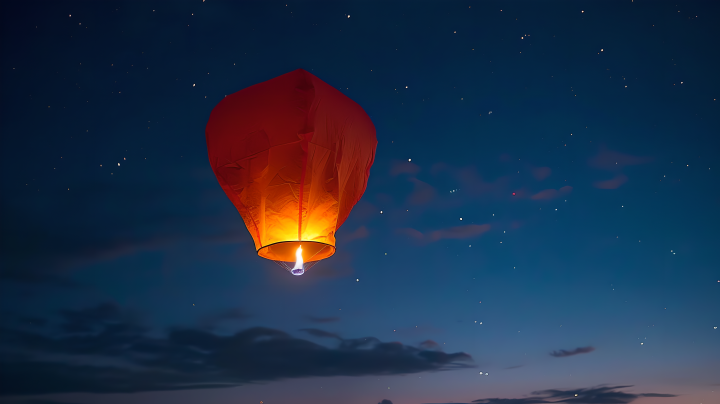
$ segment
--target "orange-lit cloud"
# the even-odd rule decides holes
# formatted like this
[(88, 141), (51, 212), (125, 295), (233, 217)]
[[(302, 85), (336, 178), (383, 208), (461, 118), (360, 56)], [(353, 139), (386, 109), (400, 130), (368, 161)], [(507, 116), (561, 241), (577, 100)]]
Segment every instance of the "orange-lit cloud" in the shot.
[(616, 189), (625, 183), (629, 179), (623, 174), (619, 174), (614, 178), (609, 180), (601, 181), (597, 181), (593, 184), (596, 188), (603, 189)]
[(549, 200), (554, 199), (562, 195), (567, 194), (571, 192), (573, 188), (572, 186), (564, 186), (558, 190), (552, 189), (547, 189), (533, 195), (530, 199), (535, 200)]

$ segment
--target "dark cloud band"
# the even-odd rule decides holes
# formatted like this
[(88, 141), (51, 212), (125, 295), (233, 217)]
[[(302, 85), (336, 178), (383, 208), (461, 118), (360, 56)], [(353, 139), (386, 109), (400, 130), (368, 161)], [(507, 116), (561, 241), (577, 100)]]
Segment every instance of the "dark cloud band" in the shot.
[[(383, 342), (373, 337), (344, 339), (335, 334), (316, 329), (302, 330), (316, 337), (330, 337), (337, 341), (332, 348), (292, 336), (282, 331), (263, 327), (249, 328), (232, 335), (219, 335), (207, 329), (173, 329), (164, 337), (151, 336), (148, 331), (114, 305), (106, 304), (86, 310), (60, 312), (61, 322), (54, 332), (42, 332), (53, 327), (44, 327), (39, 330), (21, 326), (5, 327), (0, 330), (0, 359), (4, 365), (0, 369), (0, 395), (17, 395), (74, 392), (108, 393), (229, 387), (252, 382), (296, 378), (332, 376), (355, 376), (401, 374), (472, 367), (472, 358), (466, 353), (449, 353), (404, 345), (397, 342)], [(58, 354), (64, 358), (61, 362), (49, 359)]]

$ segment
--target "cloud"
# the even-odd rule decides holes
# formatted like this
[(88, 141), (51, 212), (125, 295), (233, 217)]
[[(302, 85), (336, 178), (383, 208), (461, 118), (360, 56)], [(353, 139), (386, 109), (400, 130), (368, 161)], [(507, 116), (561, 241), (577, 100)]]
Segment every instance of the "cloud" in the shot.
[(541, 181), (545, 179), (551, 175), (552, 170), (548, 167), (541, 167), (537, 168), (533, 168), (532, 171), (532, 175), (539, 181)]
[(403, 234), (421, 242), (428, 243), (435, 242), (444, 239), (465, 239), (478, 236), (488, 231), (492, 227), (488, 224), (478, 225), (472, 225), (458, 226), (446, 228), (424, 233), (412, 228), (401, 228), (396, 230), (396, 233)]
[(602, 385), (597, 387), (563, 390), (553, 389), (531, 392), (532, 396), (519, 398), (488, 398), (475, 400), (471, 403), (486, 404), (530, 404), (553, 403), (594, 404), (627, 404), (632, 402), (639, 398), (648, 397), (677, 397), (673, 394), (651, 393), (642, 393), (638, 394), (621, 391), (634, 386), (629, 385), (621, 386), (606, 386)]
[(612, 179), (603, 181), (596, 181), (593, 186), (600, 189), (616, 189), (625, 183), (628, 179), (626, 175), (622, 174), (619, 174)]
[(341, 237), (342, 242), (347, 243), (354, 240), (361, 239), (368, 237), (369, 233), (368, 229), (363, 225), (357, 229), (349, 234)]
[(59, 328), (64, 332), (73, 334), (80, 333), (88, 333), (95, 332), (109, 324), (122, 322), (124, 320), (122, 317), (123, 315), (117, 306), (111, 303), (104, 303), (82, 311), (68, 310), (61, 310), (59, 313), (63, 320)]
[(396, 176), (402, 174), (409, 174), (414, 175), (420, 172), (420, 167), (414, 163), (408, 162), (403, 162), (393, 161), (390, 172), (391, 176)]
[(473, 225), (458, 226), (437, 230), (429, 233), (429, 239), (432, 241), (437, 241), (443, 239), (464, 239), (478, 236), (489, 230), (491, 226), (488, 224), (479, 225), (471, 224)]
[[(373, 337), (346, 339), (326, 333), (338, 340), (334, 347), (326, 347), (304, 339), (294, 337), (282, 331), (263, 327), (248, 328), (231, 335), (223, 335), (196, 328), (176, 328), (161, 336), (151, 332), (113, 304), (103, 304), (89, 309), (61, 311), (58, 326), (44, 332), (14, 327), (0, 327), (0, 381), (0, 395), (27, 395), (74, 392), (107, 393), (230, 387), (254, 382), (307, 377), (389, 375), (468, 368), (472, 366), (472, 356), (461, 352), (450, 353), (402, 344), (398, 342), (383, 342)], [(320, 335), (322, 330), (306, 329), (309, 334)]]
[(421, 347), (425, 349), (433, 350), (440, 349), (440, 345), (436, 342), (428, 339), (420, 343), (420, 347)]
[(399, 234), (402, 234), (412, 238), (420, 241), (424, 239), (425, 235), (421, 232), (415, 229), (411, 228), (400, 228), (395, 231)]
[(554, 351), (550, 353), (551, 356), (556, 357), (564, 357), (573, 356), (579, 354), (589, 353), (595, 350), (595, 348), (591, 346), (586, 346), (588, 347), (579, 347), (575, 349), (570, 351), (564, 350)]
[(305, 332), (312, 336), (319, 338), (334, 338), (342, 341), (342, 339), (338, 334), (329, 332), (323, 330), (312, 328), (306, 328), (304, 329), (300, 329), (299, 331)]
[(532, 195), (530, 199), (535, 200), (551, 200), (563, 195), (567, 194), (571, 192), (573, 188), (572, 186), (564, 186), (558, 190), (552, 189), (547, 189), (533, 195)]
[(322, 317), (306, 316), (306, 319), (312, 322), (317, 323), (328, 323), (341, 321), (339, 317)]
[[(148, 176), (132, 181), (91, 182), (79, 183), (68, 192), (66, 188), (41, 188), (44, 199), (25, 193), (6, 194), (0, 201), (0, 281), (58, 287), (76, 287), (81, 286), (69, 276), (75, 270), (84, 266), (108, 261), (142, 252), (173, 248), (183, 242), (215, 244), (240, 243), (250, 244), (252, 240), (235, 209), (219, 187), (209, 167), (203, 167), (201, 177), (185, 171), (174, 172), (184, 180), (169, 179), (164, 176)], [(67, 212), (82, 212), (82, 214), (67, 214)]]
[(414, 189), (412, 193), (408, 198), (408, 202), (415, 205), (424, 204), (429, 202), (435, 197), (436, 193), (435, 188), (427, 183), (417, 179), (418, 178), (409, 178), (409, 181), (414, 184)]
[(14, 404), (75, 404), (74, 402), (60, 401), (44, 399), (27, 399), (29, 400), (15, 401)]
[(476, 400), (472, 402), (474, 403), (500, 404), (530, 404), (547, 403), (551, 403), (550, 401), (546, 401), (542, 399), (534, 398), (531, 397), (527, 398), (513, 399), (493, 398), (482, 400)]
[(645, 164), (653, 160), (651, 159), (653, 158), (634, 156), (609, 150), (603, 147), (597, 155), (589, 160), (588, 164), (593, 167), (610, 171), (618, 171), (624, 166)]

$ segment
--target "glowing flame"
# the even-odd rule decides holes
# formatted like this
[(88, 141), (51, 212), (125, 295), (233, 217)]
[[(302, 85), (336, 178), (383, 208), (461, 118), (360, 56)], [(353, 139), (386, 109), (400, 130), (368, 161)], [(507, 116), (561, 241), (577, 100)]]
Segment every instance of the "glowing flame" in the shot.
[(291, 271), (292, 274), (298, 276), (303, 274), (304, 272), (304, 262), (302, 256), (302, 248), (303, 247), (299, 246), (296, 252), (296, 262), (294, 267)]

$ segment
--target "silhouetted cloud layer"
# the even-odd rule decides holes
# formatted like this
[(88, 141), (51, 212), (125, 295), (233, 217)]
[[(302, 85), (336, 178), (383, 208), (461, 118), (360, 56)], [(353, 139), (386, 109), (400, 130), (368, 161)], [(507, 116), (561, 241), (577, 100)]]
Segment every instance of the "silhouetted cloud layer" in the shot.
[(621, 389), (632, 387), (630, 384), (625, 386), (600, 386), (589, 388), (564, 390), (552, 389), (532, 392), (533, 396), (531, 397), (516, 399), (500, 399), (496, 398), (476, 400), (472, 403), (494, 404), (499, 403), (525, 404), (546, 403), (563, 403), (586, 404), (627, 404), (641, 397), (675, 397), (675, 395), (669, 394), (647, 393), (636, 394), (624, 392)]
[(306, 328), (298, 330), (307, 333), (312, 336), (319, 338), (334, 338), (340, 340), (342, 340), (338, 334), (318, 329), (312, 328)]
[(207, 330), (186, 328), (173, 329), (164, 337), (153, 336), (130, 316), (110, 303), (85, 310), (60, 312), (60, 325), (35, 328), (15, 326), (0, 328), (0, 395), (14, 395), (77, 392), (106, 393), (229, 387), (251, 382), (319, 376), (354, 376), (400, 374), (471, 367), (472, 358), (464, 353), (448, 353), (409, 346), (396, 342), (382, 342), (375, 337), (344, 339), (334, 334), (315, 329), (303, 330), (312, 335), (337, 339), (336, 346), (331, 348), (292, 336), (282, 331), (261, 327), (253, 327), (231, 335), (219, 335)]
[(641, 397), (653, 397), (657, 398), (666, 397), (677, 397), (672, 394), (650, 393), (642, 393), (638, 394), (625, 392), (621, 390), (634, 386), (629, 385), (623, 386), (598, 386), (590, 388), (561, 390), (557, 389), (553, 389), (531, 392), (532, 396), (520, 398), (490, 398), (474, 400), (472, 403), (486, 404), (531, 404), (554, 403), (591, 404), (625, 404), (630, 403)]
[(564, 350), (554, 351), (550, 353), (551, 356), (558, 357), (566, 357), (575, 355), (580, 354), (589, 353), (595, 350), (595, 348), (591, 346), (586, 346), (588, 347), (579, 347), (575, 349), (570, 351)]
[(63, 401), (59, 401), (44, 399), (26, 399), (28, 400), (17, 401), (13, 401), (12, 404), (77, 404), (74, 402)]

